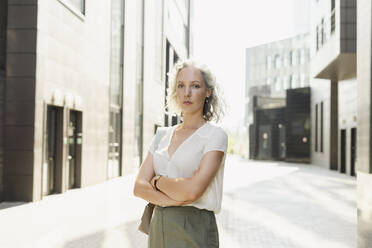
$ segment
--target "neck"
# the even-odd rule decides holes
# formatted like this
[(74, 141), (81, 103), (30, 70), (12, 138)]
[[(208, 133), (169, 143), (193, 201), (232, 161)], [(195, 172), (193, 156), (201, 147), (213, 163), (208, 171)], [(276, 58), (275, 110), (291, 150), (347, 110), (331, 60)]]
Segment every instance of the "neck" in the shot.
[(184, 128), (188, 128), (193, 129), (197, 128), (201, 126), (206, 122), (204, 119), (201, 115), (197, 115), (187, 114), (183, 116), (183, 123), (180, 125)]

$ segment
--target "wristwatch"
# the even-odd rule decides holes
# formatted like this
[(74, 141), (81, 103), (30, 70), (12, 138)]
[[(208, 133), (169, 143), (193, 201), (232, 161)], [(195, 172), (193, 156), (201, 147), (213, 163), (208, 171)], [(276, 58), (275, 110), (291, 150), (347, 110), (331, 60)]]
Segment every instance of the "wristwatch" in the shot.
[(158, 175), (154, 177), (154, 186), (156, 190), (160, 191), (157, 187), (157, 182), (161, 177), (161, 175)]

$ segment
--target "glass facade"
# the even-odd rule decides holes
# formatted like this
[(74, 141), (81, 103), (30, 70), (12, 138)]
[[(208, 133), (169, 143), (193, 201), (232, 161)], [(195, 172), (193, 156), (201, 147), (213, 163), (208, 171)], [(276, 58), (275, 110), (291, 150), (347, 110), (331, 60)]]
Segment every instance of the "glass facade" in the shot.
[(266, 63), (267, 69), (271, 69), (272, 65), (272, 59), (270, 55), (266, 57)]
[(291, 65), (297, 65), (298, 61), (297, 60), (297, 52), (296, 51), (292, 51), (291, 54)]
[(117, 106), (121, 106), (121, 92), (123, 77), (123, 49), (124, 27), (123, 4), (123, 0), (112, 0), (112, 10), (111, 33), (111, 54), (110, 77), (110, 99), (111, 103)]
[(109, 130), (109, 154), (107, 172), (109, 178), (120, 176), (121, 172), (121, 150), (122, 144), (121, 140), (122, 128), (122, 102), (123, 76), (123, 61), (124, 21), (124, 0), (113, 0), (111, 3), (112, 8), (111, 32), (111, 51), (110, 74), (110, 107)]
[(5, 53), (6, 45), (6, 17), (7, 11), (5, 11), (6, 7), (6, 2), (8, 1), (1, 1), (0, 6), (0, 70), (5, 71), (5, 66), (6, 60), (5, 62), (5, 57), (6, 51)]
[(276, 55), (275, 58), (275, 67), (276, 69), (280, 69), (282, 64), (281, 58), (280, 55)]
[(135, 143), (134, 154), (136, 162), (136, 166), (139, 167), (142, 162), (143, 152), (143, 91), (143, 66), (144, 32), (144, 20), (143, 5), (143, 1), (137, 1), (137, 43), (136, 48), (137, 60), (136, 69), (136, 81), (135, 104)]
[[(7, 1), (1, 1), (0, 4), (0, 132), (3, 132), (3, 119), (4, 113), (3, 115), (4, 107), (4, 99), (3, 101), (4, 95), (3, 95), (5, 84), (5, 79), (6, 49), (6, 45), (5, 47), (6, 41), (6, 29), (7, 11), (5, 11), (7, 8), (6, 3), (7, 5)], [(3, 149), (3, 142), (2, 138), (4, 133), (0, 133), (0, 203), (2, 199), (3, 185)]]

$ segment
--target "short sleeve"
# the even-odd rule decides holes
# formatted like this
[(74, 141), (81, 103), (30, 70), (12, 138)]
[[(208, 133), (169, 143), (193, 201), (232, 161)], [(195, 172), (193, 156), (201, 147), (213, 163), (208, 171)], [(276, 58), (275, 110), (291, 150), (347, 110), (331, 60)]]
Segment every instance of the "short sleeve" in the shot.
[(154, 135), (151, 141), (149, 148), (149, 152), (153, 155), (155, 151), (155, 145), (156, 135)]
[(217, 127), (215, 130), (212, 134), (210, 138), (208, 140), (204, 148), (203, 154), (204, 154), (210, 151), (222, 151), (226, 154), (228, 142), (228, 136), (225, 131), (221, 128)]

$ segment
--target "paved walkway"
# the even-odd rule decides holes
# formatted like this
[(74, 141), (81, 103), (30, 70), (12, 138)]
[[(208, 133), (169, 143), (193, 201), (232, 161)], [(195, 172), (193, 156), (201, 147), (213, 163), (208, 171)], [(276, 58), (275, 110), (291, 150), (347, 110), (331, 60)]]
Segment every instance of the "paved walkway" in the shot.
[[(318, 248), (356, 248), (356, 227), (355, 178), (315, 166), (269, 162), (256, 162), (240, 160), (236, 157), (229, 157), (226, 162), (225, 177), (225, 189), (222, 212), (217, 216), (221, 248), (238, 247), (271, 248), (275, 247)], [(125, 247), (145, 248), (147, 236), (137, 231), (140, 216), (146, 202), (131, 195), (134, 176), (126, 176), (97, 185), (50, 196), (39, 202), (26, 204), (18, 203), (0, 203), (0, 248), (22, 247), (53, 248), (108, 248)]]
[(225, 190), (223, 204), (223, 210), (218, 217), (220, 231), (222, 238), (221, 243), (222, 247), (289, 248), (351, 248), (356, 247), (357, 239), (356, 182), (355, 178), (312, 165), (269, 162), (247, 162), (232, 158), (229, 162), (230, 167), (225, 174)]

